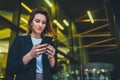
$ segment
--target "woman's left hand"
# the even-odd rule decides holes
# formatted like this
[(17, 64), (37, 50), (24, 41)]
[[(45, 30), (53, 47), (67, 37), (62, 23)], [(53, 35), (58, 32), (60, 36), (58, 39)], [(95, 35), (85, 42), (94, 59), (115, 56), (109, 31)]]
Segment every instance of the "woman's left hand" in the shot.
[(53, 58), (55, 54), (55, 48), (53, 46), (49, 45), (47, 47), (46, 53), (48, 56), (48, 58)]

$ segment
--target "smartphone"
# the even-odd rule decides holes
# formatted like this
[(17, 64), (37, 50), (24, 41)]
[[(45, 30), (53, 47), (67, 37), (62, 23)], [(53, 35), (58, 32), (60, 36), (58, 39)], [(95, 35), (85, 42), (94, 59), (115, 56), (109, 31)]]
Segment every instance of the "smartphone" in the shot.
[(53, 37), (50, 37), (47, 36), (43, 37), (42, 45), (43, 44), (45, 43), (52, 44)]

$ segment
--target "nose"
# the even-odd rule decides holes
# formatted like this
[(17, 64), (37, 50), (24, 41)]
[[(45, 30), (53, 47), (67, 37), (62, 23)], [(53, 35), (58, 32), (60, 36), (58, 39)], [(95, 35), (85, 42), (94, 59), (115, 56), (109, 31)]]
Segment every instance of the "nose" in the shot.
[(42, 26), (42, 22), (40, 22), (39, 24), (40, 28)]

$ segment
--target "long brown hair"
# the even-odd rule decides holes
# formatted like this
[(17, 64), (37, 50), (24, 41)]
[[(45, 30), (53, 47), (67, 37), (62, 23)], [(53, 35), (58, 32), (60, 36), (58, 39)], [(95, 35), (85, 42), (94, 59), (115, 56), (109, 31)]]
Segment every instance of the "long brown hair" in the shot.
[(47, 8), (42, 7), (38, 7), (34, 9), (33, 10), (30, 14), (30, 17), (28, 23), (28, 35), (31, 34), (32, 30), (32, 25), (31, 24), (36, 14), (40, 13), (41, 14), (45, 15), (46, 17), (46, 26), (44, 30), (45, 31), (43, 31), (41, 36), (47, 35), (48, 36), (55, 36), (56, 34), (52, 26), (49, 13), (48, 12), (46, 9)]

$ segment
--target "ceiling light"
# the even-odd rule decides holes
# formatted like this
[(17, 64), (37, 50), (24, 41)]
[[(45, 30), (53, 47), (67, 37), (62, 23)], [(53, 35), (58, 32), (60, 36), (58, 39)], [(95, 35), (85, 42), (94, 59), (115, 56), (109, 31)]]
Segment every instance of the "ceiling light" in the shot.
[(22, 6), (28, 11), (31, 13), (32, 11), (25, 3), (21, 2), (21, 6)]
[(70, 26), (69, 25), (68, 21), (64, 19), (63, 22), (66, 26)]
[(52, 7), (53, 6), (51, 2), (49, 1), (51, 0), (45, 0), (45, 2), (49, 5), (47, 6)]
[(53, 24), (54, 23), (62, 30), (64, 30), (64, 28), (57, 20), (53, 20)]
[(25, 18), (21, 17), (21, 20), (27, 24), (28, 24), (28, 22)]
[(92, 15), (90, 11), (87, 11), (88, 16), (92, 24), (93, 22), (94, 24), (94, 21)]

